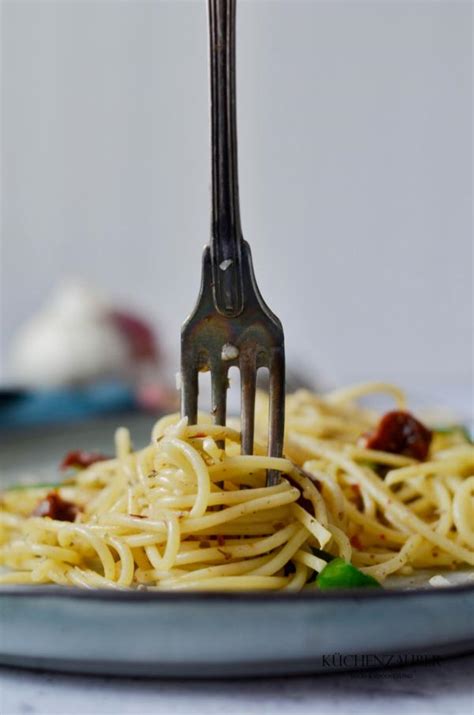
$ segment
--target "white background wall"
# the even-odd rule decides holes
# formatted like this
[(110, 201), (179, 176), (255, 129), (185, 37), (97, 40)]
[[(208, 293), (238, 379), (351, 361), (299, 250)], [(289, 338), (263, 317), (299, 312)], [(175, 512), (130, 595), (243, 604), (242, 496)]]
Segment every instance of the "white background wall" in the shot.
[[(396, 1), (240, 0), (238, 8), (238, 82), (241, 200), (244, 234), (253, 247), (257, 277), (266, 300), (285, 323), (289, 359), (336, 381), (378, 376), (405, 381), (468, 380), (472, 362), (471, 161), (472, 4), (454, 1)], [(193, 304), (198, 290), (201, 248), (208, 238), (209, 192), (207, 21), (205, 0), (70, 0), (8, 0), (2, 4), (3, 174), (3, 351), (14, 331), (64, 275), (80, 275), (118, 301), (141, 309), (155, 320), (167, 341), (171, 364), (177, 356), (179, 325)]]

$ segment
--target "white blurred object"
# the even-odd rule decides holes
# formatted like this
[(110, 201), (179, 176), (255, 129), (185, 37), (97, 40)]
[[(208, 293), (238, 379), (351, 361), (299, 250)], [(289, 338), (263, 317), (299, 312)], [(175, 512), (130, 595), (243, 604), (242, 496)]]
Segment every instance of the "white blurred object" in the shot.
[(125, 338), (110, 319), (110, 307), (92, 290), (78, 280), (69, 280), (62, 283), (45, 306), (25, 324), (20, 329), (13, 339), (9, 359), (11, 382), (26, 387), (52, 387), (84, 382), (103, 375), (115, 375), (125, 372), (129, 364), (129, 347)]

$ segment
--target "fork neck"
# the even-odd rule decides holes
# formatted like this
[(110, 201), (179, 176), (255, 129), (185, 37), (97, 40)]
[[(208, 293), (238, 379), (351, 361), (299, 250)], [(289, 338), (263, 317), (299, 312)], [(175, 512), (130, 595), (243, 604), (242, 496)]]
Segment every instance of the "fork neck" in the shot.
[(239, 205), (237, 151), (235, 64), (235, 28), (236, 0), (209, 0), (211, 111), (212, 194), (211, 258), (212, 262), (214, 301), (217, 311), (229, 317), (236, 317), (243, 310), (243, 296), (241, 254), (242, 241)]

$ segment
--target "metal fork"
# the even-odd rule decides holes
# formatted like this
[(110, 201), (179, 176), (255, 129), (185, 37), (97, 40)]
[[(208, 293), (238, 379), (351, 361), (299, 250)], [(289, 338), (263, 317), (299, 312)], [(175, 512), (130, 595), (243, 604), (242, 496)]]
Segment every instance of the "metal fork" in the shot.
[[(241, 454), (253, 454), (254, 434), (256, 374), (259, 367), (268, 367), (270, 400), (268, 454), (280, 458), (283, 449), (285, 381), (284, 337), (281, 323), (265, 303), (256, 284), (249, 245), (242, 237), (239, 209), (235, 85), (235, 0), (209, 0), (212, 175), (212, 222), (210, 244), (203, 249), (202, 280), (198, 302), (193, 312), (183, 325), (181, 337), (181, 411), (191, 425), (196, 423), (198, 399), (198, 372), (211, 370), (212, 410), (215, 424), (224, 425), (226, 420), (226, 401), (228, 385), (228, 370), (233, 366), (240, 368), (241, 386)], [(279, 473), (272, 469), (267, 476), (267, 485), (279, 482)]]

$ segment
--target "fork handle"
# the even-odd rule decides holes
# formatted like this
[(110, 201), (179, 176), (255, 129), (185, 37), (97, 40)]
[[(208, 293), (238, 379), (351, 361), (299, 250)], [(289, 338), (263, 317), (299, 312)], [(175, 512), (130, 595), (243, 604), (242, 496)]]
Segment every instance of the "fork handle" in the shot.
[(209, 0), (210, 62), (211, 99), (212, 202), (211, 254), (213, 285), (213, 296), (216, 309), (226, 317), (237, 317), (244, 307), (243, 292), (241, 248), (242, 241), (239, 206), (237, 149), (235, 68), (235, 28), (236, 0)]

